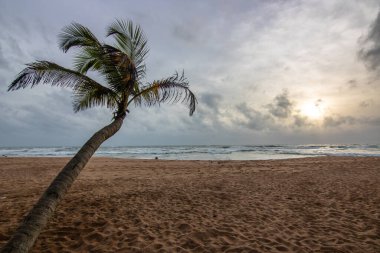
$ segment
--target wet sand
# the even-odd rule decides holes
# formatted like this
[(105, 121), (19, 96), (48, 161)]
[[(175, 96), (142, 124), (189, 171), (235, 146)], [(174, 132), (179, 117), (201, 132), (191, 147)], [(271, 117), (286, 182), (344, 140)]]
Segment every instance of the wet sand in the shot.
[[(323, 157), (315, 158), (263, 161), (188, 161), (132, 160), (109, 158), (93, 158), (84, 170), (59, 206), (53, 218), (38, 239), (32, 252), (327, 252), (380, 252), (380, 158)], [(69, 158), (0, 158), (0, 248), (5, 243), (19, 222), (61, 168)]]

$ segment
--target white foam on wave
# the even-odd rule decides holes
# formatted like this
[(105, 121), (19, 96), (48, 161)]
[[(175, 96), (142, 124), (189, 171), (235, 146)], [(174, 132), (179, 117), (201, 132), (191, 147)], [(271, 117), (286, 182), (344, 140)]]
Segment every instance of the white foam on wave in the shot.
[[(231, 145), (217, 146), (213, 145), (209, 146), (146, 146), (130, 147), (126, 146), (120, 147), (100, 147), (94, 156), (133, 158), (150, 159), (156, 157), (161, 159), (180, 160), (245, 160), (268, 159), (278, 159), (317, 156), (380, 156), (380, 145), (361, 145), (357, 144), (343, 145), (327, 144), (329, 145), (319, 145), (312, 144), (308, 145)], [(0, 156), (31, 157), (69, 157), (74, 155), (79, 149), (79, 147), (5, 147), (0, 149)]]

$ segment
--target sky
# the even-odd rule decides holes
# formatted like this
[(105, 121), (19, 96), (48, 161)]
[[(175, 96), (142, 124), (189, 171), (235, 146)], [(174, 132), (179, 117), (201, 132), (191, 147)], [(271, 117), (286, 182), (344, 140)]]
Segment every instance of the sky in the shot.
[(146, 82), (167, 77), (182, 69), (199, 101), (196, 111), (190, 118), (187, 106), (180, 104), (162, 104), (158, 107), (142, 108), (131, 108), (120, 131), (104, 144), (108, 146), (148, 145), (277, 144), (347, 144), (351, 143), (380, 144), (380, 3), (376, 0), (207, 0), (181, 1), (175, 0), (105, 1), (97, 0), (67, 1), (36, 0), (32, 1), (10, 0), (0, 0), (0, 146), (80, 146), (95, 132), (112, 121), (112, 112), (104, 108), (93, 108), (75, 114), (72, 109), (72, 94), (70, 89), (41, 85), (7, 93), (7, 87), (27, 63), (39, 60), (49, 60), (66, 67), (73, 67), (72, 59), (76, 52), (63, 53), (58, 47), (58, 35), (64, 26), (77, 22), (89, 28), (100, 40), (110, 42), (105, 38), (106, 28), (117, 19), (131, 20), (141, 26), (148, 39), (150, 51), (146, 61), (147, 69)]

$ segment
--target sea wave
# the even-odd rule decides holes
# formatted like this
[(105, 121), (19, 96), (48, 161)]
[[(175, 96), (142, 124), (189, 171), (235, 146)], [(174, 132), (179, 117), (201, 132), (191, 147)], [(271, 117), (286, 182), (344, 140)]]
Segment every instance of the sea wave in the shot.
[[(138, 158), (149, 159), (156, 157), (163, 159), (186, 160), (244, 160), (267, 159), (276, 159), (302, 157), (325, 156), (376, 156), (380, 157), (380, 145), (374, 144), (351, 144), (347, 145), (337, 144), (328, 144), (324, 145), (314, 144), (306, 145), (224, 145), (218, 146), (214, 145), (206, 146), (142, 146), (102, 147), (97, 150), (94, 156), (111, 157)], [(23, 156), (30, 157), (69, 157), (74, 155), (79, 149), (79, 147), (67, 146), (61, 146), (59, 147), (6, 147), (0, 148), (0, 156), (12, 156), (19, 157)]]

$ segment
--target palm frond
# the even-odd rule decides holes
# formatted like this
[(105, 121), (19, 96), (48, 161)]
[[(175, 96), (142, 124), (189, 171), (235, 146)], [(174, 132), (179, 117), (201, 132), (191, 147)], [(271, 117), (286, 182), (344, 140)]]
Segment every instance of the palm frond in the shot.
[(142, 88), (140, 92), (135, 95), (129, 100), (128, 105), (132, 102), (135, 102), (136, 105), (140, 105), (143, 103), (148, 106), (167, 102), (174, 103), (181, 102), (185, 104), (189, 107), (189, 114), (192, 115), (195, 110), (197, 102), (196, 98), (194, 94), (189, 88), (188, 82), (183, 73), (180, 76), (177, 72), (174, 75), (165, 79), (155, 81)]
[(141, 79), (145, 78), (146, 72), (146, 68), (145, 64), (143, 65), (139, 65), (136, 69), (137, 76), (137, 80), (143, 80)]
[(74, 58), (74, 69), (79, 72), (83, 74), (87, 73), (90, 70), (98, 70), (101, 68), (103, 59), (105, 54), (101, 48), (99, 47), (84, 47)]
[(73, 108), (75, 112), (96, 106), (106, 106), (106, 107), (114, 110), (118, 109), (118, 102), (119, 98), (117, 94), (111, 90), (103, 86), (91, 83), (92, 84), (87, 84), (81, 85), (74, 90)]
[(126, 92), (126, 86), (127, 86), (125, 82), (127, 79), (126, 75), (130, 73), (119, 67), (113, 58), (108, 56), (103, 59), (101, 69), (100, 67), (99, 71), (105, 79), (106, 80), (109, 87), (116, 92)]
[(22, 88), (26, 88), (29, 84), (32, 87), (40, 83), (45, 84), (51, 84), (52, 86), (69, 87), (74, 88), (82, 84), (89, 83), (97, 83), (97, 82), (86, 76), (76, 71), (71, 70), (54, 63), (46, 61), (37, 61), (26, 65), (28, 66), (19, 73), (17, 77), (8, 87), (8, 91), (15, 90)]
[(116, 47), (121, 51), (128, 56), (131, 61), (137, 66), (144, 63), (143, 62), (149, 51), (147, 44), (147, 40), (140, 26), (134, 25), (132, 21), (117, 20), (112, 24), (110, 25), (107, 31), (107, 36), (113, 36), (116, 41)]
[(88, 28), (83, 26), (83, 25), (75, 22), (63, 28), (62, 32), (59, 35), (59, 47), (65, 52), (66, 52), (72, 47), (84, 47), (88, 46), (93, 47), (98, 47), (101, 45), (100, 43), (95, 36)]
[(112, 46), (105, 44), (103, 47), (105, 52), (102, 58), (101, 62), (101, 66), (99, 70), (106, 79), (110, 87), (114, 90), (118, 92), (125, 92), (130, 93), (133, 89), (134, 83), (142, 78), (145, 74), (145, 69), (143, 66), (139, 66), (139, 68), (136, 68), (133, 62), (130, 61), (129, 57), (122, 52), (118, 49)]

